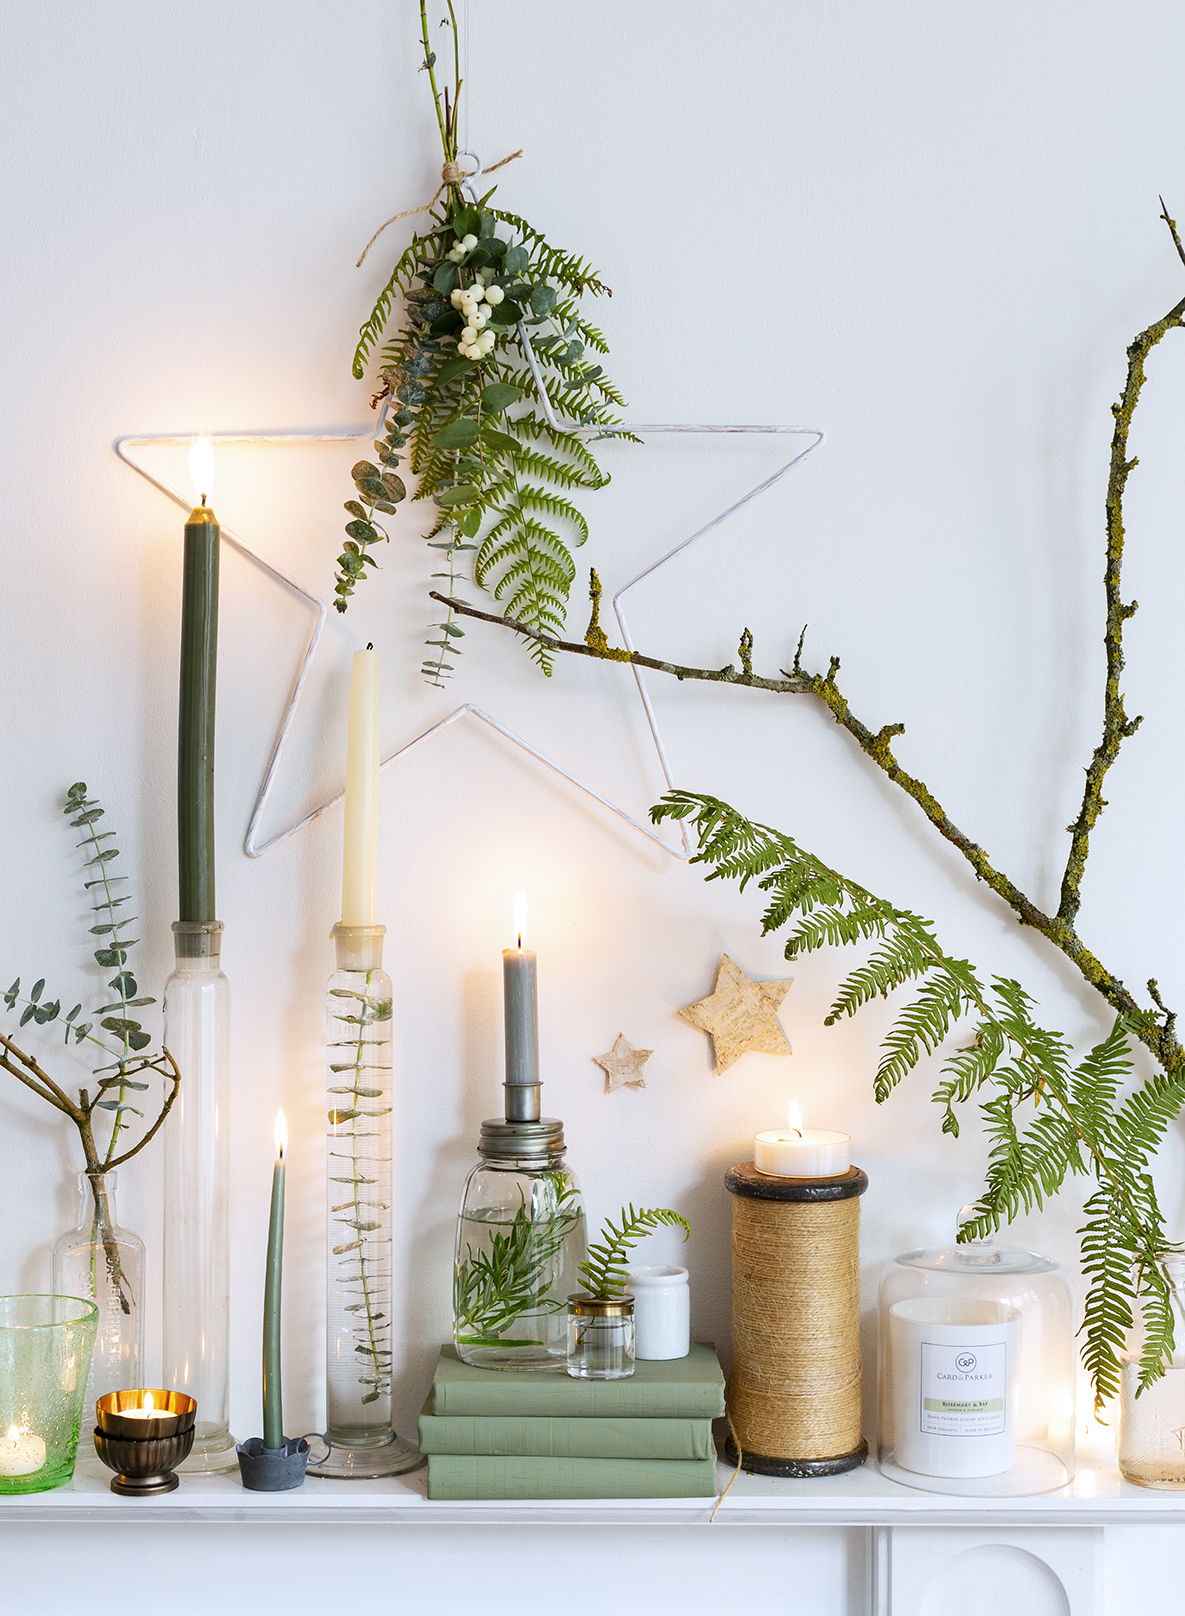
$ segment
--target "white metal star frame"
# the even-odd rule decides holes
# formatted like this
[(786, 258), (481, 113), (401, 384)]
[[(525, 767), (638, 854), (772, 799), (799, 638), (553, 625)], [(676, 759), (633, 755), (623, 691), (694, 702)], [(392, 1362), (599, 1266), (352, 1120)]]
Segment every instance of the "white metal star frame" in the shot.
[[(243, 843), (247, 857), (262, 857), (344, 798), (344, 791), (334, 795), (279, 832), (260, 843), (260, 829), (290, 733), (328, 615), (327, 603), (288, 574), (256, 553), (237, 535), (223, 526), (221, 536), (241, 554), (313, 607), (315, 618), (283, 712)], [(626, 649), (635, 650), (622, 600), (629, 591), (713, 531), (758, 496), (773, 487), (826, 439), (819, 428), (778, 425), (734, 425), (656, 424), (629, 428), (639, 436), (666, 434), (740, 434), (810, 436), (813, 440), (772, 474), (617, 590), (612, 601)], [(692, 852), (685, 828), (680, 822), (681, 847), (672, 846), (648, 827), (479, 707), (467, 702), (389, 755), (379, 766), (384, 769), (466, 715), (478, 719), (667, 852), (683, 860)], [(388, 405), (384, 402), (373, 425), (330, 432), (309, 432), (297, 429), (270, 433), (202, 433), (212, 443), (292, 444), (363, 441), (379, 434)], [(199, 434), (156, 434), (119, 437), (114, 446), (117, 456), (184, 510), (191, 504), (182, 493), (156, 476), (131, 451), (148, 445), (190, 445)], [(599, 429), (561, 421), (554, 415), (525, 326), (518, 326), (518, 335), (534, 377), (544, 413), (550, 425), (569, 431), (600, 435)], [(635, 680), (668, 789), (673, 786), (669, 760), (642, 670), (634, 667)], [(480, 173), (481, 161), (471, 150), (457, 154), (472, 157)], [(471, 183), (462, 186), (475, 204), (477, 199)]]

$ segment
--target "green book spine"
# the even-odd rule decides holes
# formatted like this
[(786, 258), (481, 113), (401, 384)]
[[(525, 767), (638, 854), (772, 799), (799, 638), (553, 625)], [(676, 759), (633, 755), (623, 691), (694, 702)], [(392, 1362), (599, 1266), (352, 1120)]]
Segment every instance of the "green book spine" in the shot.
[(580, 1380), (567, 1375), (559, 1365), (555, 1371), (482, 1370), (462, 1362), (451, 1345), (443, 1348), (433, 1380), (432, 1411), (436, 1416), (525, 1416), (588, 1419), (711, 1419), (724, 1414), (724, 1380), (713, 1347), (696, 1343), (684, 1359), (661, 1361), (637, 1360), (633, 1376), (611, 1381)]
[(714, 1497), (718, 1491), (715, 1460), (663, 1460), (604, 1458), (553, 1458), (522, 1456), (478, 1456), (431, 1454), (428, 1461), (428, 1498), (434, 1500), (605, 1498)]
[(702, 1460), (716, 1457), (710, 1420), (590, 1418), (440, 1416), (433, 1414), (428, 1403), (419, 1416), (419, 1447), (423, 1453), (477, 1456), (532, 1456), (552, 1458), (611, 1458), (677, 1460)]

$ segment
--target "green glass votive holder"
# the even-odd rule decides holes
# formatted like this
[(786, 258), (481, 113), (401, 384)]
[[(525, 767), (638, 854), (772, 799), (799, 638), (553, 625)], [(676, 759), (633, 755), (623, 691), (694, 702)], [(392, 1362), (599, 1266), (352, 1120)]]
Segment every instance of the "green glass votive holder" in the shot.
[(0, 1495), (50, 1490), (68, 1482), (73, 1476), (84, 1400), (98, 1322), (98, 1310), (94, 1302), (70, 1296), (32, 1294), (0, 1297)]

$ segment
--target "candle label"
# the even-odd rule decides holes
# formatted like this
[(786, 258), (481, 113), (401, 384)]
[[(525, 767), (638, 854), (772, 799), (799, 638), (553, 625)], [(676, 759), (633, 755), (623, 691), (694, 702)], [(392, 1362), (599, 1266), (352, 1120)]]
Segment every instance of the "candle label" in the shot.
[(1005, 1431), (1007, 1387), (1007, 1345), (1003, 1341), (971, 1345), (921, 1343), (921, 1393), (920, 1430), (926, 1434), (956, 1437), (1000, 1436)]

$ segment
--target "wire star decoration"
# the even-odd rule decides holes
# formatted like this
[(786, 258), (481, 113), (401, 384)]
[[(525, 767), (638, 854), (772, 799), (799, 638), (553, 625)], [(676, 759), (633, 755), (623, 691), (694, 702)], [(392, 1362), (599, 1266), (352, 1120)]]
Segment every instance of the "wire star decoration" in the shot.
[[(307, 602), (314, 617), (269, 756), (242, 846), (247, 857), (257, 858), (267, 854), (344, 799), (344, 789), (262, 841), (262, 824), (328, 615), (328, 604), (317, 594), (252, 549), (242, 538), (223, 526), (222, 537), (252, 563)], [(772, 488), (826, 440), (822, 429), (792, 425), (666, 424), (629, 426), (640, 437), (664, 434), (806, 435), (813, 440), (747, 493), (622, 585), (612, 598), (625, 648), (634, 649), (623, 600), (630, 590), (712, 532), (756, 498)], [(132, 451), (152, 445), (190, 445), (199, 435), (214, 443), (298, 444), (363, 441), (380, 433), (387, 407), (384, 401), (373, 425), (318, 432), (296, 429), (265, 433), (219, 432), (125, 436), (115, 440), (114, 451), (124, 462), (186, 512), (191, 500), (150, 471)], [(685, 827), (679, 825), (682, 846), (670, 844), (643, 822), (475, 704), (465, 703), (381, 760), (383, 770), (467, 715), (489, 727), (630, 826), (634, 831), (677, 858), (688, 859), (692, 851)], [(634, 677), (667, 788), (674, 787), (669, 760), (641, 668), (634, 667)], [(536, 378), (545, 416), (552, 425), (595, 434), (601, 431), (558, 420), (548, 402), (526, 330), (519, 327), (520, 340)]]
[(635, 1049), (623, 1034), (619, 1034), (610, 1051), (593, 1057), (594, 1062), (603, 1068), (607, 1074), (605, 1092), (610, 1093), (621, 1086), (647, 1087), (641, 1070), (654, 1052), (647, 1049)]
[(681, 1017), (709, 1034), (713, 1042), (718, 1075), (730, 1068), (744, 1053), (752, 1051), (778, 1055), (790, 1055), (792, 1050), (776, 1014), (794, 978), (755, 982), (726, 954), (722, 957), (713, 994), (677, 1012)]

